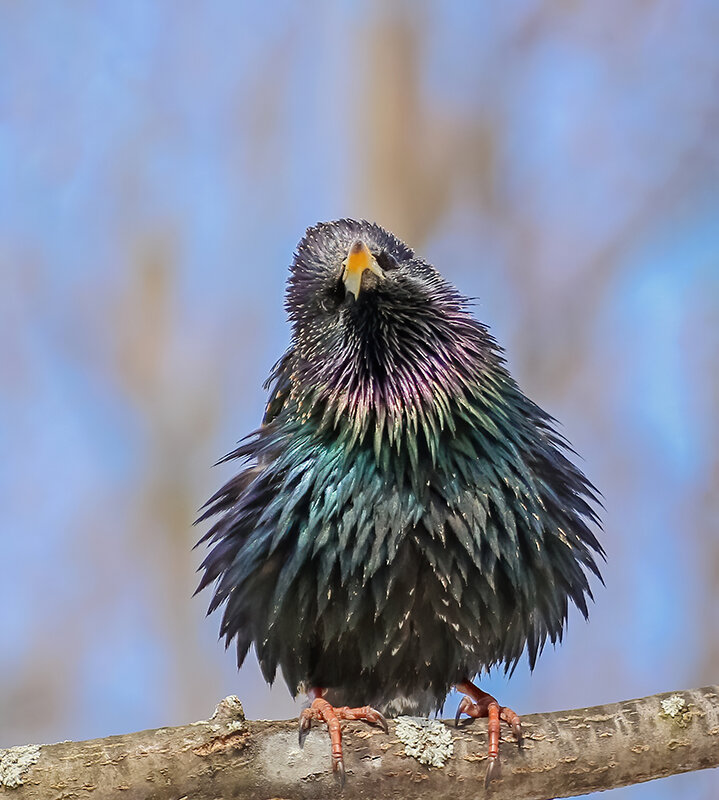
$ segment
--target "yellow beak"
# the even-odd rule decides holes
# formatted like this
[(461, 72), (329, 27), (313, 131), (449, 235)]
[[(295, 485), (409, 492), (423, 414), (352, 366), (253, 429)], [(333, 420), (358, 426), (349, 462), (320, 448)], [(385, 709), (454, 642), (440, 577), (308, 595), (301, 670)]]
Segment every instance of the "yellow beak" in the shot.
[(342, 278), (347, 291), (351, 292), (357, 300), (360, 293), (362, 276), (367, 269), (379, 277), (384, 277), (382, 271), (366, 245), (360, 240), (356, 240), (351, 247), (347, 257), (343, 263), (344, 269)]

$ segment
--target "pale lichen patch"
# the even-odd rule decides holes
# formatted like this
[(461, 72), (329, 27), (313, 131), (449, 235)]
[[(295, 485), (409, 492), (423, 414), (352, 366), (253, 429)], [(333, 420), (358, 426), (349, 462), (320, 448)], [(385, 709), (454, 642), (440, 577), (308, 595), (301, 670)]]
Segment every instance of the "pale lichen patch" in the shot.
[(691, 720), (692, 715), (689, 705), (685, 699), (678, 694), (674, 694), (669, 697), (661, 701), (662, 710), (661, 716), (670, 719), (682, 727), (686, 726)]
[(27, 745), (14, 747), (0, 751), (0, 786), (11, 788), (16, 788), (22, 785), (25, 773), (40, 759), (40, 745)]
[(439, 768), (443, 767), (445, 763), (453, 754), (453, 743), (450, 731), (441, 721), (423, 718), (402, 716), (398, 718), (395, 734), (404, 745), (404, 755), (414, 758), (423, 764)]

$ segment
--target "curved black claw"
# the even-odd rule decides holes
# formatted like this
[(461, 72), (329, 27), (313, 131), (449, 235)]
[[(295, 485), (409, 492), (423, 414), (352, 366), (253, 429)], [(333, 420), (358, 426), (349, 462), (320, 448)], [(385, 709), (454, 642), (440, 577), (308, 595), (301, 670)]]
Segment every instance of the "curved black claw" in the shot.
[(300, 716), (299, 720), (298, 731), (299, 745), (301, 749), (311, 728), (311, 719)]
[(340, 785), (340, 788), (344, 788), (346, 780), (346, 775), (345, 770), (344, 763), (342, 759), (334, 762), (333, 765), (333, 771), (337, 774)]
[(389, 730), (388, 727), (388, 723), (385, 717), (379, 712), (377, 712), (379, 719), (375, 723), (382, 729), (385, 734), (388, 734)]
[(517, 742), (518, 748), (523, 750), (523, 743), (524, 741), (523, 734), (520, 722), (514, 722), (511, 727)]
[(490, 756), (484, 782), (485, 790), (489, 788), (492, 781), (499, 778), (500, 774), (500, 769), (499, 758), (491, 758)]
[[(468, 709), (471, 708), (472, 704), (467, 697), (463, 697), (458, 706), (455, 716), (455, 727), (459, 727), (460, 719), (462, 713), (468, 713)], [(467, 721), (469, 722), (473, 721), (473, 717), (471, 715)]]

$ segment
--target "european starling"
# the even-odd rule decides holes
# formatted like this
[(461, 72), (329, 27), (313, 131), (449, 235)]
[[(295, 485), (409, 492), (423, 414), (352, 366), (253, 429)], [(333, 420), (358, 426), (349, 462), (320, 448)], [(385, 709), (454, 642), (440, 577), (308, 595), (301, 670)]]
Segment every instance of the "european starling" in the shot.
[[(292, 326), (291, 346), (273, 368), (265, 388), (270, 392), (262, 425), (223, 460), (244, 459), (244, 468), (209, 500), (201, 519), (221, 515), (202, 539), (211, 543), (199, 589), (216, 582), (208, 614), (224, 604), (220, 635), (236, 642), (238, 666), (253, 644), (265, 679), (272, 683), (279, 665), (292, 696), (306, 690), (313, 702), (300, 716), (300, 740), (314, 720), (325, 720), (331, 733), (333, 768), (344, 779), (339, 719), (364, 719), (387, 728), (382, 711), (410, 708), (417, 714), (440, 709), (453, 685), (465, 693), (458, 712), (490, 720), (488, 781), (496, 773), (500, 719), (510, 724), (521, 742), (520, 718), (471, 683), (473, 677), (499, 663), (511, 671), (526, 649), (531, 669), (546, 640), (561, 641), (570, 599), (586, 618), (590, 591), (587, 570), (601, 579), (594, 557), (604, 553), (588, 524), (597, 521), (595, 489), (567, 457), (568, 443), (555, 429), (553, 419), (522, 393), (505, 367), (502, 351), (485, 326), (470, 316), (468, 300), (398, 238), (374, 223), (344, 219), (310, 227), (296, 250), (285, 303)], [(329, 701), (358, 707), (335, 708)]]

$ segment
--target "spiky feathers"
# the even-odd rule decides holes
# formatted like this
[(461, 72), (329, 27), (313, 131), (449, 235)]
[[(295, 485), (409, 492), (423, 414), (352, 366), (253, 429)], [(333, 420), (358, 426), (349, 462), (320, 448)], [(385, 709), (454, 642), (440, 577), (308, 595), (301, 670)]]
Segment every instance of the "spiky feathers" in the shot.
[[(586, 618), (590, 591), (585, 569), (599, 576), (594, 556), (603, 551), (587, 524), (595, 520), (593, 487), (565, 455), (566, 444), (545, 412), (523, 395), (503, 364), (502, 352), (485, 327), (470, 316), (466, 301), (439, 273), (386, 230), (364, 221), (341, 220), (312, 227), (298, 246), (285, 302), (293, 329), (291, 346), (275, 367), (266, 385), (271, 394), (262, 426), (225, 459), (244, 458), (246, 467), (209, 501), (203, 518), (222, 514), (203, 539), (212, 542), (199, 589), (216, 580), (210, 611), (224, 604), (221, 635), (236, 642), (239, 665), (253, 643), (265, 678), (272, 682), (279, 665), (293, 695), (304, 685), (335, 688), (345, 703), (385, 705), (396, 696), (416, 697), (420, 706), (439, 708), (452, 685), (496, 664), (513, 668), (526, 647), (531, 667), (546, 640), (560, 641), (571, 599)], [(341, 265), (354, 241), (364, 241), (376, 258), (384, 278), (366, 272), (358, 298), (344, 291)]]

